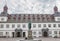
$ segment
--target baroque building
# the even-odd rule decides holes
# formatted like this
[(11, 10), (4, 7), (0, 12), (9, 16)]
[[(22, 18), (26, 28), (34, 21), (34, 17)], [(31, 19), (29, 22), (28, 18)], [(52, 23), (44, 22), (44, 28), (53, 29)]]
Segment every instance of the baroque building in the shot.
[(28, 25), (30, 21), (31, 23), (32, 37), (42, 37), (40, 36), (45, 37), (54, 37), (55, 36), (60, 37), (60, 12), (58, 12), (58, 10), (57, 6), (54, 6), (54, 10), (53, 8), (54, 12), (54, 14), (9, 14), (8, 12), (8, 8), (6, 4), (3, 9), (3, 12), (1, 12), (0, 17), (0, 37), (28, 37), (28, 32), (29, 28), (28, 30), (29, 25)]

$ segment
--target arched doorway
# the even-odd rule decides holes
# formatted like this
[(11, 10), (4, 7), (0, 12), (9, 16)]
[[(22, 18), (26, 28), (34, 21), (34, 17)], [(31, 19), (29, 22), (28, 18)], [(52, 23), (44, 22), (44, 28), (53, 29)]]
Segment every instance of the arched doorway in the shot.
[(42, 29), (42, 36), (44, 37), (48, 37), (49, 36), (48, 33), (49, 29), (48, 28), (46, 29)]
[(46, 31), (44, 31), (43, 34), (44, 37), (48, 37), (48, 32)]
[(22, 37), (22, 29), (15, 29), (15, 36), (18, 37)]

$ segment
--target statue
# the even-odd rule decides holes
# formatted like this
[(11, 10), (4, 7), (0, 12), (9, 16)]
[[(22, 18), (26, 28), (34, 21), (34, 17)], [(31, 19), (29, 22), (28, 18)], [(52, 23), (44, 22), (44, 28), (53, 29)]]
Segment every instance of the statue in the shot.
[(31, 22), (29, 22), (28, 27), (30, 30), (31, 28)]
[(29, 22), (28, 25), (28, 30), (29, 28), (28, 33), (28, 39), (33, 39), (32, 36), (31, 24), (31, 22)]

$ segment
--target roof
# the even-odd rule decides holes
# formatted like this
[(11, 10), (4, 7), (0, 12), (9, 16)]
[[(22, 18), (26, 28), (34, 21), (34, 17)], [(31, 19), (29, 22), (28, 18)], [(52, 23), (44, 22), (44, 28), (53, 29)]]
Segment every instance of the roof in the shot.
[(8, 19), (6, 22), (11, 23), (26, 23), (31, 22), (35, 23), (40, 22), (50, 22), (54, 21), (54, 16), (50, 14), (9, 14), (7, 15)]
[(56, 12), (57, 13), (53, 14), (55, 17), (58, 16), (56, 17), (60, 16), (60, 12)]

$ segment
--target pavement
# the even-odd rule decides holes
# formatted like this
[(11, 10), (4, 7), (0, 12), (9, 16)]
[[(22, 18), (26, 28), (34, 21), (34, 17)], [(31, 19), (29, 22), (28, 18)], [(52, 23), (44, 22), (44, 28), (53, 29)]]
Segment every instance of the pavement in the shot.
[[(53, 38), (49, 37), (51, 38), (47, 37), (48, 38), (41, 37), (43, 38), (37, 38), (35, 39), (39, 39), (43, 41), (60, 41), (60, 38)], [(15, 41), (20, 40), (25, 38), (0, 38), (0, 41)]]

